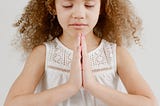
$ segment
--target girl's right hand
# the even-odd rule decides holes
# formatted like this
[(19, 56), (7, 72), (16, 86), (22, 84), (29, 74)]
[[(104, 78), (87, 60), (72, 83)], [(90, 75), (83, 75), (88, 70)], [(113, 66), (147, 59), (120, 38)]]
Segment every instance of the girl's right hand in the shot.
[(81, 87), (82, 85), (82, 73), (81, 69), (82, 71), (81, 66), (81, 52), (80, 37), (82, 36), (79, 35), (77, 39), (77, 43), (78, 42), (76, 46), (75, 47), (73, 54), (72, 62), (71, 65), (70, 76), (68, 82), (71, 86), (75, 88), (77, 92)]

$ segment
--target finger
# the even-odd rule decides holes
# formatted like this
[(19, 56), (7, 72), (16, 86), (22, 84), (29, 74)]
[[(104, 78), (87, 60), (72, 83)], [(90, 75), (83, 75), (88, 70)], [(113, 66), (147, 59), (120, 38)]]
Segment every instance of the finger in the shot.
[(82, 52), (81, 39), (81, 34), (79, 34), (78, 37), (78, 42), (79, 52), (78, 50), (79, 58), (78, 59), (82, 65)]
[(78, 59), (79, 61), (80, 56), (79, 51), (80, 53), (80, 47), (76, 46), (78, 47), (74, 48), (73, 57), (73, 64), (79, 62)]
[(74, 46), (73, 58), (72, 61), (73, 59), (72, 64), (73, 65), (77, 66), (77, 64), (79, 68), (80, 67), (81, 61), (80, 62), (81, 56), (80, 52), (81, 52), (80, 42), (80, 38), (79, 35), (76, 39), (76, 44)]
[(81, 38), (83, 39), (81, 39), (82, 45), (82, 54), (85, 58), (87, 55), (87, 47), (85, 34), (84, 36), (83, 33)]
[(82, 38), (81, 40), (82, 44), (82, 53), (83, 61), (82, 59), (83, 67), (84, 69), (86, 67), (88, 63), (87, 64), (88, 60), (88, 56), (87, 49), (86, 39), (85, 35), (82, 35), (81, 39)]

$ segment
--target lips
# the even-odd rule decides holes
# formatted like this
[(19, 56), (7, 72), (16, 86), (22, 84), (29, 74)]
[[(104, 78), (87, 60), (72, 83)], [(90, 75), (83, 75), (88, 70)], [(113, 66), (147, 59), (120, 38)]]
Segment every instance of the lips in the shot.
[(77, 29), (83, 29), (84, 27), (89, 26), (87, 24), (79, 23), (72, 23), (74, 24), (69, 24), (69, 26)]
[(69, 26), (87, 26), (87, 24), (77, 23), (72, 23), (74, 24), (69, 24)]

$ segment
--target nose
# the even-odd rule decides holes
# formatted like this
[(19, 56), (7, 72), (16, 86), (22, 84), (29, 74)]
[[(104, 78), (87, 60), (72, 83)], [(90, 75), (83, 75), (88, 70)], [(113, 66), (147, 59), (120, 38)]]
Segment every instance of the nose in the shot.
[(78, 6), (74, 8), (73, 7), (72, 17), (75, 19), (84, 19), (85, 15), (85, 11), (83, 7), (84, 6)]

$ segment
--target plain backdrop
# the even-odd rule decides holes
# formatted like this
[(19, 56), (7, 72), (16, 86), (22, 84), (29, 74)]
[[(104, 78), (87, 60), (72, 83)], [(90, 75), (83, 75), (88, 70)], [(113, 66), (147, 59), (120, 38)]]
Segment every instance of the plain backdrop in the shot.
[[(144, 46), (144, 49), (142, 49), (137, 46), (133, 48), (129, 49), (129, 50), (136, 62), (140, 73), (141, 73), (144, 78), (148, 83), (159, 101), (160, 101), (160, 61), (160, 46), (159, 48), (160, 42), (159, 43), (160, 35), (160, 13), (158, 12), (160, 9), (160, 5), (159, 7), (160, 1), (158, 0), (132, 0), (138, 14), (142, 19), (144, 28), (143, 33), (143, 37), (142, 42)], [(17, 50), (12, 47), (11, 42), (11, 41), (16, 34), (17, 33), (16, 29), (12, 26), (13, 22), (19, 17), (28, 1), (29, 0), (0, 0), (0, 106), (4, 105), (3, 104), (10, 87), (16, 78), (20, 73), (22, 68), (23, 62), (21, 58), (21, 54)]]

